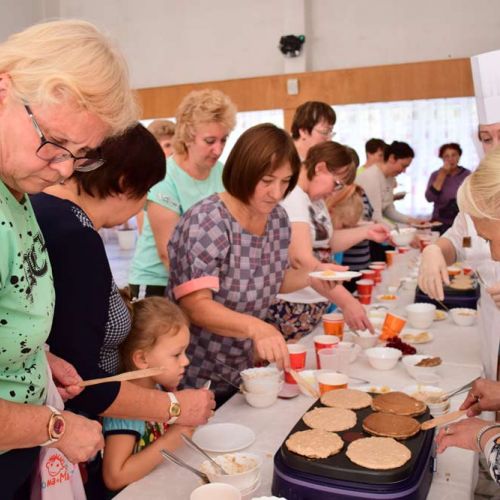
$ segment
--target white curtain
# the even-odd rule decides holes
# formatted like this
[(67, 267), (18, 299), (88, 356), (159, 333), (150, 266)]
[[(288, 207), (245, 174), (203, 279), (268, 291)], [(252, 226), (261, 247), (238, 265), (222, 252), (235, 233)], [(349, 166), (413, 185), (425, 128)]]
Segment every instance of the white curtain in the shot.
[(415, 158), (405, 174), (398, 176), (398, 190), (407, 192), (405, 199), (397, 202), (398, 209), (404, 213), (412, 215), (430, 215), (433, 206), (425, 200), (425, 191), (430, 174), (443, 164), (437, 155), (440, 146), (445, 143), (456, 142), (461, 145), (463, 152), (460, 164), (468, 169), (475, 169), (478, 163), (477, 118), (475, 102), (473, 97), (389, 102), (347, 105), (333, 105), (337, 118), (334, 140), (353, 147), (358, 153), (363, 164), (365, 159), (364, 145), (367, 140), (374, 137), (384, 139), (388, 144), (395, 140), (407, 142), (415, 150)]

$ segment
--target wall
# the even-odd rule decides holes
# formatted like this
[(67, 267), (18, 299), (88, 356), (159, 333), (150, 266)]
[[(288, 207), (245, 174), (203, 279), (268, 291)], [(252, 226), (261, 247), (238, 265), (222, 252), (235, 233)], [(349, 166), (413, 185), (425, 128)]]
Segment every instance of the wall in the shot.
[[(111, 33), (119, 42), (125, 52), (130, 65), (133, 84), (139, 88), (282, 74), (286, 72), (315, 71), (466, 57), (500, 47), (500, 10), (496, 0), (341, 0), (142, 0), (2, 0), (2, 10), (10, 13), (0, 19), (0, 39), (43, 16), (79, 17), (93, 21)], [(307, 39), (301, 69), (291, 69), (290, 60), (281, 55), (277, 47), (280, 36), (294, 30), (304, 28)]]

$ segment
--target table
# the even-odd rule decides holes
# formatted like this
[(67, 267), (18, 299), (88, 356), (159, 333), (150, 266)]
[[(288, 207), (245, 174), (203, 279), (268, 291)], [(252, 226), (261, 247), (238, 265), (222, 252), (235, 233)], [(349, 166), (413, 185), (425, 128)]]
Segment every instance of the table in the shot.
[[(258, 409), (248, 406), (241, 394), (236, 394), (217, 411), (210, 423), (235, 422), (251, 427), (256, 435), (256, 441), (246, 450), (260, 454), (263, 458), (262, 483), (252, 496), (270, 496), (273, 471), (273, 456), (291, 429), (313, 402), (312, 398), (302, 395), (290, 400), (279, 400), (270, 408)], [(482, 374), (477, 328), (473, 327), (458, 327), (449, 319), (434, 323), (430, 330), (434, 336), (432, 343), (417, 346), (419, 352), (442, 356), (443, 362), (440, 371), (441, 379), (440, 386), (445, 390), (450, 390), (467, 382)], [(477, 478), (477, 454), (470, 451), (453, 448), (439, 456), (428, 499), (433, 500), (468, 500), (472, 498)], [(170, 463), (163, 463), (143, 479), (130, 485), (115, 497), (119, 500), (134, 500), (138, 498), (156, 500), (181, 500), (188, 499), (191, 491), (201, 483), (193, 474)], [(388, 385), (396, 389), (415, 384), (401, 364), (391, 371), (379, 371), (372, 368), (364, 358), (360, 357), (350, 366), (351, 374), (368, 380), (375, 385)], [(195, 452), (185, 447), (175, 452), (193, 466), (198, 466), (204, 459)], [(404, 275), (409, 269), (407, 260), (391, 272), (375, 293), (382, 291), (395, 275)], [(311, 339), (315, 333), (323, 333), (320, 327), (315, 332), (300, 341), (308, 347), (308, 367), (314, 368), (314, 352)], [(398, 309), (413, 301), (414, 287), (400, 293)], [(451, 410), (457, 409), (465, 396), (457, 396), (451, 400)]]

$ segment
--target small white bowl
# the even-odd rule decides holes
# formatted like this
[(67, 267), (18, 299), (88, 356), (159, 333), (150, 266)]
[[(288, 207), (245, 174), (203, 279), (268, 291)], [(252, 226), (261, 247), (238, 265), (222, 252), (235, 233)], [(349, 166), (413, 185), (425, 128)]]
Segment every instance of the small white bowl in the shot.
[[(363, 349), (367, 349), (373, 347), (377, 344), (378, 340), (378, 334), (371, 334), (369, 330), (359, 330), (357, 335), (353, 333), (353, 341), (359, 346)], [(373, 320), (372, 323), (373, 325)]]
[(411, 243), (414, 238), (417, 231), (416, 228), (400, 228), (399, 231), (393, 230), (390, 232), (391, 238), (397, 246), (407, 246)]
[(410, 324), (413, 328), (425, 329), (430, 327), (434, 321), (436, 308), (435, 304), (425, 303), (415, 303), (406, 306), (405, 310), (406, 310), (407, 317)]
[(434, 383), (440, 379), (437, 372), (440, 365), (436, 366), (416, 366), (420, 361), (433, 356), (429, 355), (413, 354), (415, 355), (410, 355), (404, 356), (402, 360), (403, 364), (411, 377), (412, 377), (419, 382), (426, 383)]
[(260, 392), (273, 392), (280, 388), (281, 388), (282, 376), (283, 378), (282, 372), (275, 367), (260, 367), (256, 368), (252, 368), (241, 371), (241, 376), (245, 390), (253, 393)]
[(268, 392), (249, 392), (245, 390), (243, 393), (246, 400), (249, 405), (255, 408), (266, 408), (272, 406), (276, 402), (278, 395), (282, 388), (282, 384), (276, 389), (274, 389)]
[(227, 453), (212, 458), (228, 472), (227, 475), (218, 473), (213, 465), (207, 460), (201, 464), (200, 469), (207, 474), (211, 482), (225, 483), (236, 487), (240, 492), (249, 488), (255, 484), (260, 478), (262, 463), (262, 458), (258, 455), (246, 452), (237, 452), (233, 453)]
[(373, 368), (380, 370), (389, 370), (395, 367), (398, 361), (401, 356), (401, 351), (397, 349), (388, 347), (373, 347), (364, 351), (367, 357), (369, 362)]
[(449, 311), (452, 318), (455, 323), (460, 326), (469, 326), (473, 325), (476, 319), (477, 315), (477, 311), (473, 309), (467, 308), (454, 308)]

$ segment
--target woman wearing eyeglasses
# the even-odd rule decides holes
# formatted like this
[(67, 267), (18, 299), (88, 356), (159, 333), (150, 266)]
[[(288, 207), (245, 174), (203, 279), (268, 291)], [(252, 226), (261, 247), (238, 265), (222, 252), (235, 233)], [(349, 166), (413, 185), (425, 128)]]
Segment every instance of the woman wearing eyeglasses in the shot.
[[(340, 252), (366, 239), (384, 241), (387, 237), (387, 229), (383, 224), (377, 224), (351, 229), (333, 231), (330, 215), (324, 200), (333, 193), (340, 191), (354, 180), (356, 168), (349, 149), (337, 142), (325, 142), (310, 148), (306, 158), (301, 167), (297, 185), (281, 203), (287, 213), (291, 223), (291, 242), (289, 248), (289, 256), (292, 266), (296, 268), (304, 268), (310, 271), (333, 268), (331, 258), (332, 252)], [(340, 284), (326, 298), (309, 287), (287, 294), (280, 294), (270, 308), (267, 320), (276, 326), (287, 340), (296, 339), (311, 332), (320, 321), (330, 301), (335, 303), (342, 309), (346, 322), (355, 329), (372, 329), (363, 306)]]
[[(72, 462), (84, 461), (104, 446), (99, 424), (70, 412), (57, 410), (46, 405), (47, 394), (56, 390), (47, 370), (47, 359), (64, 396), (76, 395), (79, 391), (75, 386), (81, 379), (70, 364), (43, 350), (51, 327), (55, 298), (51, 265), (46, 246), (27, 194), (36, 193), (71, 176), (74, 170), (86, 170), (99, 166), (97, 148), (106, 137), (120, 133), (136, 119), (137, 108), (129, 87), (125, 62), (108, 40), (90, 24), (82, 21), (58, 21), (34, 26), (12, 36), (0, 45), (0, 420), (2, 427), (0, 435), (0, 476), (2, 499), (29, 498), (29, 477), (40, 451), (40, 446), (49, 445), (60, 450)], [(56, 214), (52, 224), (58, 224)]]
[(291, 134), (298, 153), (301, 160), (305, 159), (310, 148), (315, 145), (331, 140), (335, 133), (332, 131), (336, 121), (336, 115), (332, 107), (323, 102), (317, 101), (307, 101), (298, 107), (295, 112), (292, 122), (291, 129)]

